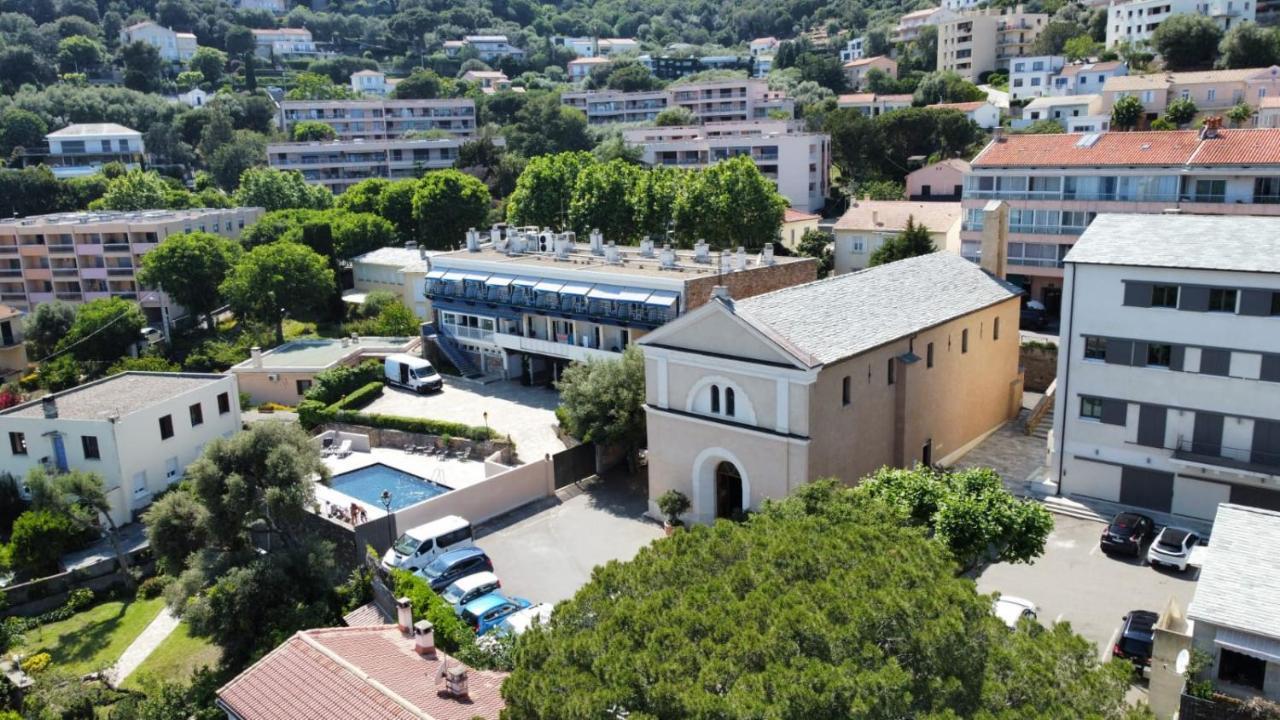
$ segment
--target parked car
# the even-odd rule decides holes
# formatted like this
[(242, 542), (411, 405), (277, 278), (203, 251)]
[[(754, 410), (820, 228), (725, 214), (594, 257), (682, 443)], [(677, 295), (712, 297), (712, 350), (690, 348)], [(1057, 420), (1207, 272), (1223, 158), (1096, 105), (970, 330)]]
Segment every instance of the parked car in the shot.
[(494, 573), (487, 571), (482, 571), (459, 578), (447, 587), (441, 595), (446, 602), (453, 606), (456, 612), (460, 612), (461, 608), (472, 600), (499, 590), (501, 586), (500, 580)]
[(1140, 672), (1150, 666), (1153, 646), (1153, 626), (1158, 620), (1158, 614), (1152, 611), (1134, 610), (1124, 616), (1121, 629), (1112, 650), (1113, 657), (1130, 660)]
[(1108, 526), (1103, 531), (1100, 538), (1100, 548), (1105, 553), (1119, 552), (1141, 557), (1143, 546), (1151, 540), (1154, 535), (1155, 522), (1149, 517), (1135, 512), (1123, 512), (1116, 515)]
[(1189, 529), (1167, 526), (1161, 530), (1148, 550), (1147, 559), (1149, 564), (1167, 566), (1182, 572), (1186, 570), (1190, 559), (1191, 549), (1199, 542), (1199, 537)]
[(1044, 307), (1038, 303), (1033, 302), (1022, 306), (1020, 310), (1020, 328), (1032, 330), (1043, 330), (1048, 324), (1048, 315)]
[(473, 533), (469, 521), (458, 516), (446, 516), (431, 522), (409, 529), (398, 538), (394, 544), (383, 556), (382, 565), (388, 570), (397, 568), (414, 572), (424, 567), (446, 551), (471, 546)]
[(503, 619), (499, 624), (496, 632), (505, 633), (518, 636), (523, 633), (535, 622), (545, 624), (550, 620), (554, 605), (543, 603), (516, 612)]
[(1012, 629), (1016, 628), (1020, 619), (1025, 618), (1035, 621), (1038, 615), (1038, 607), (1030, 600), (1013, 596), (1000, 595), (993, 604), (993, 611), (996, 616)]
[(504, 619), (514, 613), (532, 606), (531, 602), (522, 598), (509, 598), (499, 593), (490, 593), (474, 600), (463, 606), (460, 616), (478, 635), (482, 635), (495, 627)]
[(415, 574), (427, 580), (432, 590), (438, 592), (443, 591), (459, 579), (481, 572), (490, 572), (494, 569), (492, 562), (482, 549), (475, 547), (467, 547), (445, 552)]

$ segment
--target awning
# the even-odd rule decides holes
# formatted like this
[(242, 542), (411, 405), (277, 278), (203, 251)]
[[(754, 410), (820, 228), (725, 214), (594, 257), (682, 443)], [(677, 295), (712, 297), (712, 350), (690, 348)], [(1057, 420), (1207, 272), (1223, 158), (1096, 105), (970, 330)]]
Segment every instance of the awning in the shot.
[(426, 275), (426, 279), (430, 280), (435, 279), (443, 279), (446, 274), (446, 271), (441, 269), (437, 269), (429, 271)]
[(485, 285), (493, 287), (506, 287), (511, 284), (516, 279), (514, 276), (500, 275), (493, 275), (485, 280)]
[(1242, 654), (1269, 662), (1280, 663), (1280, 641), (1227, 628), (1218, 627), (1215, 638), (1215, 644)]
[(468, 275), (468, 273), (462, 271), (450, 270), (443, 275), (441, 279), (446, 281), (455, 282), (462, 282)]
[(560, 294), (574, 296), (586, 296), (591, 289), (593, 285), (578, 283), (566, 283), (560, 291)]
[(619, 294), (617, 299), (623, 302), (644, 303), (653, 291), (634, 288), (623, 288)]
[(539, 282), (537, 279), (524, 277), (516, 277), (512, 282), (513, 286), (532, 288), (536, 286)]
[(616, 286), (604, 285), (595, 285), (588, 293), (589, 298), (595, 300), (613, 301), (619, 299), (617, 298), (622, 289)]
[(533, 289), (538, 292), (546, 292), (553, 293), (560, 292), (564, 285), (564, 283), (548, 280), (544, 280), (537, 283), (537, 285)]
[(654, 291), (645, 302), (645, 304), (663, 307), (670, 307), (674, 305), (678, 299), (678, 293), (667, 291)]
[(462, 272), (463, 279), (471, 281), (482, 282), (486, 282), (490, 275), (490, 273), (477, 272), (471, 271)]

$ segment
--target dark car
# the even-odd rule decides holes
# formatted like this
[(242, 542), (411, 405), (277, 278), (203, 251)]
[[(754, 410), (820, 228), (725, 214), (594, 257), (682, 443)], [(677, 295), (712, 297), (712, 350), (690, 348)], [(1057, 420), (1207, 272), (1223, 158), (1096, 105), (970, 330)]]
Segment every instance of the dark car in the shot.
[(479, 547), (468, 547), (443, 553), (416, 574), (427, 580), (432, 590), (436, 592), (441, 592), (458, 579), (477, 573), (486, 571), (493, 572), (493, 563)]
[(1141, 557), (1143, 546), (1149, 542), (1154, 535), (1154, 520), (1144, 515), (1132, 512), (1123, 512), (1116, 515), (1100, 536), (1100, 547), (1104, 553), (1123, 553)]
[(1048, 317), (1047, 312), (1043, 309), (1024, 305), (1020, 311), (1020, 328), (1032, 330), (1043, 330), (1048, 324)]
[(1130, 660), (1139, 671), (1151, 664), (1153, 641), (1153, 627), (1158, 619), (1157, 613), (1144, 610), (1135, 610), (1124, 616), (1119, 636), (1113, 648), (1113, 657)]

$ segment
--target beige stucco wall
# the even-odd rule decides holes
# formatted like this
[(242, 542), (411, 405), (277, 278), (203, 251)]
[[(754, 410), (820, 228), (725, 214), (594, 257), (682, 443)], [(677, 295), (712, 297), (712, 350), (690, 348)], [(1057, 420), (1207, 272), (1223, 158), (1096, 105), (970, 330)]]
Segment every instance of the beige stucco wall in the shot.
[(793, 250), (797, 249), (799, 243), (805, 232), (809, 230), (816, 230), (819, 228), (818, 217), (814, 218), (789, 222), (784, 222), (781, 227), (780, 234), (782, 244), (788, 248)]
[(924, 186), (929, 184), (932, 196), (945, 196), (952, 195), (957, 186), (963, 186), (964, 172), (948, 163), (936, 163), (913, 171), (906, 176), (906, 193), (909, 199), (922, 195)]
[[(474, 525), (554, 493), (554, 473), (551, 462), (545, 458), (534, 462), (514, 467), (467, 487), (458, 488), (395, 512), (397, 529), (401, 531), (451, 515), (457, 515), (466, 519)], [(374, 508), (379, 516), (383, 513), (380, 508)]]
[[(314, 380), (316, 371), (281, 371), (264, 368), (260, 369), (235, 370), (234, 373), (238, 379), (240, 391), (248, 393), (252, 404), (256, 405), (271, 402), (287, 406), (295, 406), (303, 399), (296, 391), (296, 380)], [(275, 375), (278, 379), (270, 380), (270, 375)]]

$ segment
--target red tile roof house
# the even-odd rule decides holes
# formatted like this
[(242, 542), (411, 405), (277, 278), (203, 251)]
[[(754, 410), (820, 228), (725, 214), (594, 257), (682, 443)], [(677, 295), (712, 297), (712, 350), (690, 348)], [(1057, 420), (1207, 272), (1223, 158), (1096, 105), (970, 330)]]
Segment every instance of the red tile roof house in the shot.
[(231, 720), (470, 720), (478, 717), (496, 720), (505, 705), (499, 692), (506, 673), (473, 670), (434, 647), (429, 623), (419, 622), (409, 635), (394, 625), (313, 629), (299, 632), (220, 689), (217, 704)]

